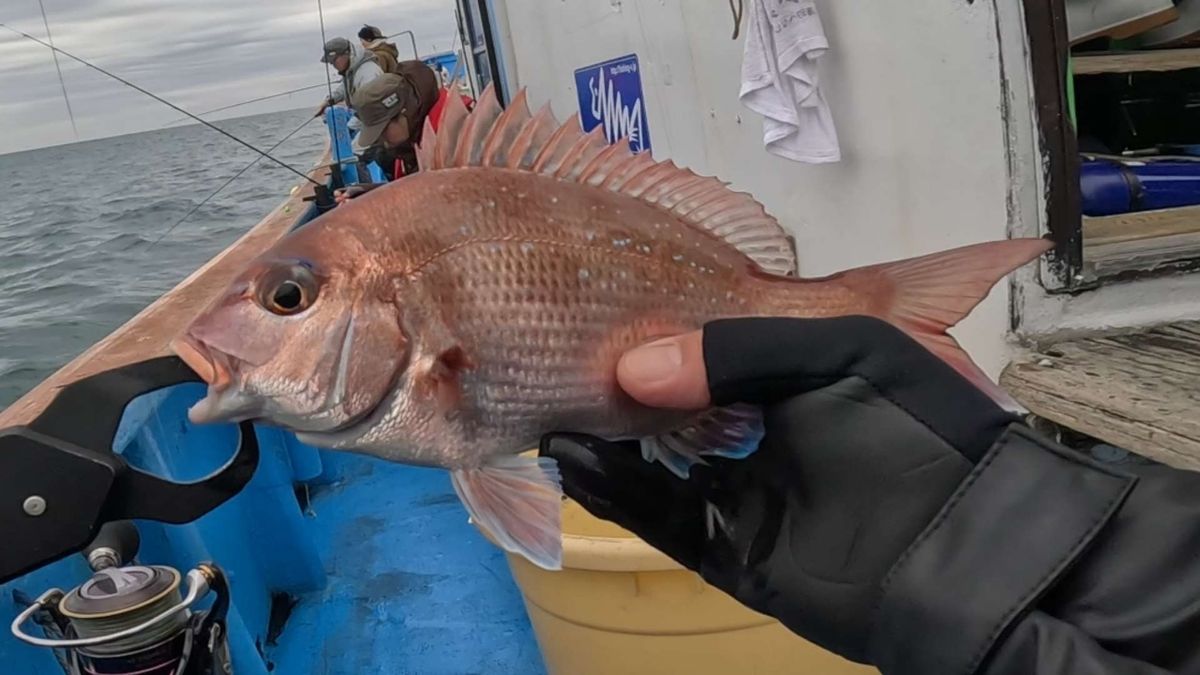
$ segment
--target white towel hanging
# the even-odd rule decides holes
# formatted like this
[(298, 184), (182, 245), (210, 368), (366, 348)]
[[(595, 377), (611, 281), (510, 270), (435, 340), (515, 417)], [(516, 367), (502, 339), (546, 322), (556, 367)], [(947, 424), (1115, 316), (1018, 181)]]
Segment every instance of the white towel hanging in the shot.
[(764, 116), (764, 145), (769, 152), (796, 161), (812, 163), (838, 162), (841, 156), (837, 135), (831, 113), (819, 87), (818, 60), (830, 48), (813, 0), (752, 0), (742, 67), (742, 84), (739, 96), (744, 106)]

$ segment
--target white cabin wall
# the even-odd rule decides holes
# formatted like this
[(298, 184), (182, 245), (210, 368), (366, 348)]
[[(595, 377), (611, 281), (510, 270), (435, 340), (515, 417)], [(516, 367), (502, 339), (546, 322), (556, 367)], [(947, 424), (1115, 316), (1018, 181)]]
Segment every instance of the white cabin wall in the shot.
[[(804, 165), (768, 155), (762, 147), (761, 121), (737, 100), (745, 22), (738, 42), (731, 40), (732, 18), (725, 0), (502, 0), (496, 10), (506, 12), (513, 53), (509, 61), (519, 85), (528, 87), (532, 107), (550, 99), (561, 118), (577, 110), (573, 70), (635, 51), (641, 60), (654, 155), (733, 182), (733, 187), (751, 192), (796, 236), (803, 274), (808, 276), (1007, 236), (1011, 185), (1009, 150), (1014, 132), (1004, 122), (996, 9), (991, 0), (905, 0), (817, 0), (832, 50), (822, 59), (822, 88), (832, 108), (844, 159), (832, 165)], [(969, 351), (994, 377), (1007, 360), (1008, 288), (1003, 284), (955, 331)]]

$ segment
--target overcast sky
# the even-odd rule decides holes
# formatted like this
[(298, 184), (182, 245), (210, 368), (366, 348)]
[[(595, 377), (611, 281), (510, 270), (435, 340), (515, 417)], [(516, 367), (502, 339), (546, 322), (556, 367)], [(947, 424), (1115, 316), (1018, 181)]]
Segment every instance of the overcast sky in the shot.
[[(56, 46), (119, 75), (194, 113), (258, 97), (325, 81), (325, 66), (319, 62), (322, 41), (316, 0), (43, 0)], [(74, 141), (73, 135), (50, 50), (0, 28), (0, 153)], [(138, 92), (60, 55), (65, 82), (82, 140), (157, 128), (180, 118), (176, 112)], [(326, 34), (354, 39), (363, 22), (381, 27), (385, 33), (413, 30), (421, 55), (457, 47), (453, 0), (323, 0)], [(37, 0), (1, 0), (0, 21), (45, 40), (45, 33)], [(208, 119), (317, 105), (324, 94), (319, 89), (222, 112)], [(395, 40), (403, 57), (411, 49), (406, 35)]]

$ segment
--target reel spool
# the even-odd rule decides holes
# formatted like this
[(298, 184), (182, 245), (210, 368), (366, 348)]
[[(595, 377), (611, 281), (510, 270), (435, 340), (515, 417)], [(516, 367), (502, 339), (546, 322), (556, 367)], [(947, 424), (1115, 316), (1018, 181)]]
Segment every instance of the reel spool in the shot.
[[(174, 568), (164, 566), (120, 565), (120, 561), (132, 557), (127, 550), (94, 544), (86, 554), (96, 573), (86, 582), (66, 593), (56, 588), (45, 592), (13, 621), (12, 634), (28, 644), (55, 649), (67, 675), (227, 675), (232, 674), (225, 637), (225, 616), (229, 602), (229, 589), (223, 572), (214, 565), (203, 564), (184, 575)], [(46, 637), (37, 637), (23, 631), (23, 625), (32, 617), (43, 627)], [(216, 597), (210, 610), (193, 612), (191, 607), (211, 593)]]

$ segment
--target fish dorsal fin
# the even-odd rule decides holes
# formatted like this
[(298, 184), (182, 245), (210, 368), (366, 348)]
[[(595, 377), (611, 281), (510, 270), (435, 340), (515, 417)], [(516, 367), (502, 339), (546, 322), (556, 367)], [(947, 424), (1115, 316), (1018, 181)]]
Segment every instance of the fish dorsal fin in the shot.
[(712, 177), (700, 176), (671, 162), (657, 162), (647, 153), (633, 154), (626, 138), (608, 145), (602, 126), (584, 133), (577, 114), (561, 125), (547, 106), (531, 115), (523, 88), (506, 109), (502, 110), (490, 84), (469, 114), (458, 96), (450, 96), (438, 133), (427, 123), (418, 154), (423, 171), (470, 167), (500, 167), (527, 171), (609, 190), (641, 200), (678, 217), (690, 225), (726, 241), (754, 261), (764, 271), (782, 275), (796, 274), (796, 258), (792, 242), (782, 227), (751, 195), (731, 190), (726, 183)]

